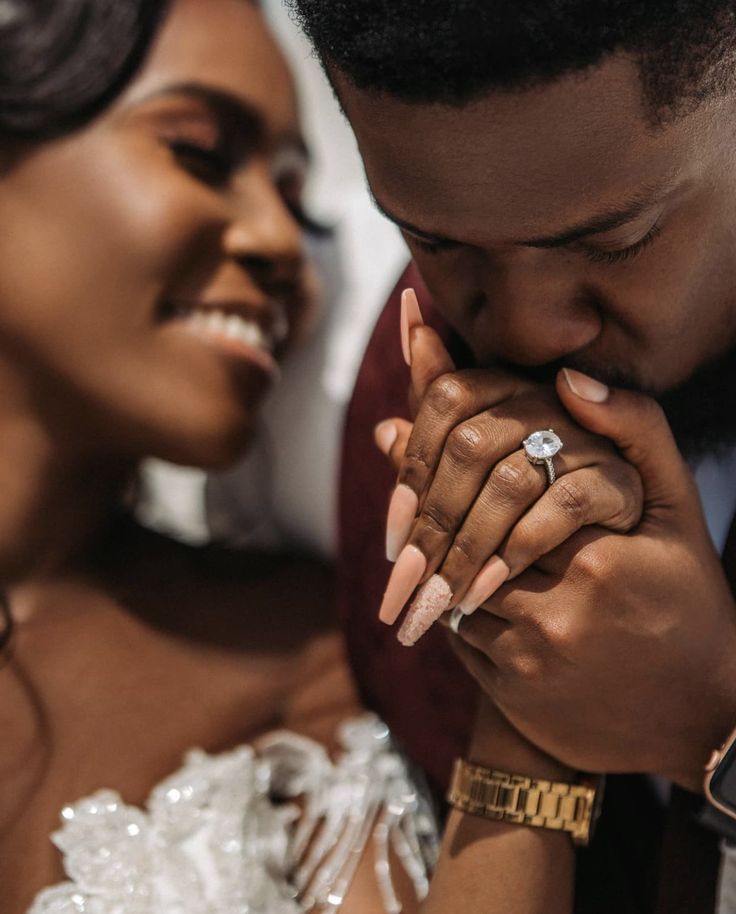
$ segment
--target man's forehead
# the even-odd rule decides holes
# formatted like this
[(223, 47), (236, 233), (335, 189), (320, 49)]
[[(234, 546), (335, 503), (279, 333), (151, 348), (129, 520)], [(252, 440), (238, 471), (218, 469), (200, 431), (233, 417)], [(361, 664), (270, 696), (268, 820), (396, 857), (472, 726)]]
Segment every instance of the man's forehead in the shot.
[[(428, 231), (470, 242), (493, 237), (534, 237), (549, 232), (549, 218), (572, 224), (589, 216), (594, 209), (619, 206), (642, 190), (672, 181), (681, 171), (699, 167), (697, 114), (655, 130), (647, 119), (637, 68), (628, 58), (618, 57), (584, 74), (574, 74), (549, 85), (518, 92), (495, 93), (462, 107), (413, 105), (352, 88), (337, 74), (331, 74), (345, 110), (355, 130), (364, 159), (369, 183), (379, 203), (393, 214)], [(683, 181), (695, 175), (682, 174)]]

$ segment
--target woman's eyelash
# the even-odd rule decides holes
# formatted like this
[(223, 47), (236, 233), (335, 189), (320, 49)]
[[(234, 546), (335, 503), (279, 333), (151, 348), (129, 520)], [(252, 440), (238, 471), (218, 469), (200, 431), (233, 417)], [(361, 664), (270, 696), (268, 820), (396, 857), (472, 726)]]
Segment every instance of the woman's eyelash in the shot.
[(286, 204), (294, 219), (306, 233), (318, 239), (331, 237), (335, 234), (333, 228), (320, 222), (309, 215), (301, 203), (297, 203), (286, 201)]
[(182, 166), (193, 175), (209, 184), (216, 185), (225, 183), (232, 172), (233, 164), (229, 158), (220, 150), (208, 147), (184, 140), (175, 140), (167, 143), (173, 154)]
[(605, 251), (584, 245), (580, 248), (585, 257), (593, 263), (614, 264), (631, 260), (641, 253), (659, 234), (661, 230), (659, 223), (655, 223), (645, 236), (635, 243), (623, 249), (612, 251)]
[[(213, 186), (218, 186), (226, 184), (235, 166), (226, 154), (218, 150), (184, 140), (168, 141), (168, 146), (181, 165), (197, 178)], [(284, 202), (294, 218), (305, 232), (317, 238), (330, 237), (333, 233), (332, 228), (317, 221), (306, 212), (301, 203)]]

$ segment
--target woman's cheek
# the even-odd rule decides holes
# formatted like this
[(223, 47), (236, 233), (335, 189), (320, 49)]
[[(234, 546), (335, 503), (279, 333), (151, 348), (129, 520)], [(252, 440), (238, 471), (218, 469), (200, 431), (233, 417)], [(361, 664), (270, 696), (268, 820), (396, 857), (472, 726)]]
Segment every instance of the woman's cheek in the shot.
[(106, 224), (110, 255), (125, 273), (166, 288), (177, 281), (179, 270), (191, 270), (193, 259), (205, 262), (217, 259), (222, 233), (227, 223), (224, 204), (213, 191), (195, 180), (179, 167), (165, 148), (149, 144), (134, 154), (121, 149), (104, 170), (103, 188), (90, 188), (90, 199), (96, 198), (102, 210), (101, 217)]

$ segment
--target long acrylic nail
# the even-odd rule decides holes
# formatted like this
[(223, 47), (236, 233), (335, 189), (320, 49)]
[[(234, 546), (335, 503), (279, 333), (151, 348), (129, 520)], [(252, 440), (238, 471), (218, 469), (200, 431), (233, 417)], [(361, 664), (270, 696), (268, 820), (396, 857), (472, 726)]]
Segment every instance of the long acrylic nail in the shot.
[(379, 613), (380, 620), (389, 625), (393, 624), (396, 620), (426, 571), (427, 561), (422, 552), (416, 547), (409, 545), (404, 548), (398, 558), (390, 576)]
[(395, 562), (408, 539), (418, 510), (418, 498), (412, 489), (404, 484), (398, 484), (395, 489), (390, 502), (387, 517), (386, 540), (386, 553), (388, 561)]
[(477, 575), (463, 599), (458, 604), (458, 608), (466, 615), (471, 615), (481, 605), (493, 595), (496, 591), (508, 578), (510, 570), (507, 564), (498, 556), (492, 556)]
[(415, 290), (410, 288), (403, 291), (401, 299), (401, 341), (403, 356), (407, 365), (411, 366), (411, 357), (410, 332), (414, 327), (423, 325), (424, 321), (421, 312)]
[(388, 455), (398, 436), (398, 430), (395, 423), (391, 420), (385, 420), (374, 427), (374, 439), (376, 444), (383, 454)]
[(418, 591), (415, 599), (412, 603), (397, 636), (400, 643), (407, 647), (412, 646), (424, 635), (449, 607), (452, 600), (452, 593), (448, 584), (440, 575), (435, 574), (427, 580)]

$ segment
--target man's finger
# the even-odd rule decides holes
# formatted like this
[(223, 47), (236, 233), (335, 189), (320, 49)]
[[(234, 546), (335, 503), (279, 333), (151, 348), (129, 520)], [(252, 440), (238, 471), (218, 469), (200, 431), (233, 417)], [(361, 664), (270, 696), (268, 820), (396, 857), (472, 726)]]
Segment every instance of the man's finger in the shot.
[(694, 484), (691, 474), (677, 446), (663, 411), (656, 401), (644, 395), (626, 390), (612, 389), (582, 373), (564, 368), (558, 375), (556, 385), (558, 394), (563, 404), (580, 425), (613, 441), (627, 459), (639, 472), (644, 488), (645, 510), (650, 511), (669, 511), (691, 501)]

